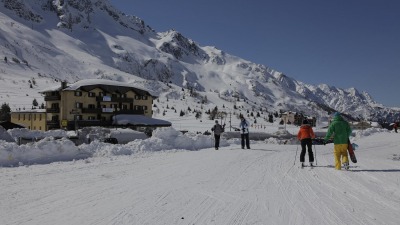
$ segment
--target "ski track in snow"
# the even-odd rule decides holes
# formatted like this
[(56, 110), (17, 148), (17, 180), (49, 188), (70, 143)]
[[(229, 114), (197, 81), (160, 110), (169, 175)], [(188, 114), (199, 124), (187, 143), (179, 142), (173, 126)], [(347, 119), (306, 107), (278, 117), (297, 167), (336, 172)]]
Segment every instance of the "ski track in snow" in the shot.
[(381, 156), (373, 165), (380, 168), (368, 168), (368, 157), (363, 157), (364, 154), (371, 154), (372, 149), (356, 152), (360, 163), (351, 166), (351, 171), (337, 171), (331, 166), (333, 162), (332, 145), (317, 147), (318, 165), (314, 168), (299, 168), (299, 159), (293, 164), (296, 146), (253, 144), (252, 149), (238, 149), (233, 146), (220, 148), (220, 150), (206, 149), (198, 151), (173, 151), (157, 152), (145, 155), (93, 158), (86, 160), (11, 168), (0, 168), (1, 191), (0, 216), (6, 225), (17, 224), (115, 224), (214, 224), (222, 225), (271, 224), (350, 224), (354, 225), (381, 224), (399, 224), (400, 198), (398, 172), (398, 162)]

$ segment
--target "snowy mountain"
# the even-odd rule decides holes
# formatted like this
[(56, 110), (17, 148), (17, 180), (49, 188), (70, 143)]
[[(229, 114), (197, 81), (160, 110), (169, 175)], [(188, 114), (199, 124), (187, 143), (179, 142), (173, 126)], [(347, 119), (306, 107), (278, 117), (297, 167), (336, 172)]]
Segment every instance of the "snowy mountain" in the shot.
[(50, 85), (57, 85), (60, 81), (65, 80), (71, 83), (85, 78), (100, 78), (135, 83), (153, 91), (161, 97), (179, 99), (191, 97), (194, 103), (208, 97), (210, 106), (219, 104), (222, 99), (228, 107), (239, 105), (246, 109), (262, 108), (269, 112), (284, 110), (300, 111), (310, 115), (326, 116), (333, 111), (341, 111), (354, 118), (378, 119), (398, 116), (400, 112), (375, 102), (369, 94), (352, 88), (346, 90), (323, 84), (316, 86), (297, 81), (267, 66), (256, 64), (213, 47), (203, 46), (175, 31), (157, 32), (138, 17), (126, 15), (116, 9), (106, 0), (0, 0), (0, 50), (1, 54), (0, 71), (0, 102), (8, 102), (12, 110), (31, 107), (33, 99), (43, 100), (38, 92)]

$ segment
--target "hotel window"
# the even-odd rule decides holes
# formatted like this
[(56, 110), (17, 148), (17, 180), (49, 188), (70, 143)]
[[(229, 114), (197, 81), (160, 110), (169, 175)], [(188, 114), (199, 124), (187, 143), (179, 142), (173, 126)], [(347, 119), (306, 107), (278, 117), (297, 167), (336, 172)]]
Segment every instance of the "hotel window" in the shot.
[(89, 92), (88, 95), (88, 97), (95, 97), (95, 93), (93, 92)]
[(134, 108), (136, 110), (143, 110), (143, 106), (135, 105)]
[(75, 91), (75, 96), (82, 96), (82, 92), (80, 91)]
[(88, 120), (96, 120), (96, 117), (94, 116), (88, 116)]
[(84, 103), (76, 102), (76, 108), (80, 108), (79, 109), (83, 108), (83, 104)]
[(147, 100), (148, 98), (148, 96), (144, 95), (136, 95), (135, 98), (137, 100)]
[(51, 109), (58, 109), (59, 108), (59, 104), (57, 103), (52, 103), (51, 105)]

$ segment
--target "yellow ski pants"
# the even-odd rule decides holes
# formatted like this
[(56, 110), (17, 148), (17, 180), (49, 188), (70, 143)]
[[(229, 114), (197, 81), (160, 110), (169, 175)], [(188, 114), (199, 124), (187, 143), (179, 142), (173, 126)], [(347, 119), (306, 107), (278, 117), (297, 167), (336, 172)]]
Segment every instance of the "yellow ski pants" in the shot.
[(344, 163), (349, 163), (348, 152), (347, 147), (348, 149), (348, 144), (335, 144), (334, 146), (334, 150), (335, 168), (337, 170), (341, 170), (341, 164)]

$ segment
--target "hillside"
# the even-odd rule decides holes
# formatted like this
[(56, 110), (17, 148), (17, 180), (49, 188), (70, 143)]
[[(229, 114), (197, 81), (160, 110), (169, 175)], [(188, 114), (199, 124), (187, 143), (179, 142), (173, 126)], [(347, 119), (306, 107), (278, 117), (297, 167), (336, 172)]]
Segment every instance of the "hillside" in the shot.
[(261, 108), (270, 113), (281, 110), (291, 110), (323, 118), (333, 111), (341, 111), (356, 119), (362, 118), (374, 120), (385, 118), (389, 120), (398, 117), (399, 112), (379, 104), (366, 92), (359, 92), (356, 88), (342, 89), (323, 84), (314, 86), (293, 79), (274, 69), (229, 54), (215, 47), (203, 46), (173, 30), (158, 32), (154, 30), (138, 17), (126, 15), (117, 10), (106, 0), (64, 1), (28, 0), (8, 0), (0, 2), (0, 58), (5, 60), (0, 60), (0, 102), (7, 102), (13, 110), (32, 108), (32, 99), (37, 99), (40, 105), (43, 100), (38, 92), (48, 86), (56, 85), (61, 81), (65, 80), (71, 83), (85, 78), (101, 78), (133, 83), (152, 90), (158, 95), (179, 99), (183, 99), (182, 88), (197, 95), (190, 102), (195, 102), (206, 96), (217, 95), (218, 101), (210, 100), (208, 108), (212, 108), (222, 100), (232, 107), (232, 102), (240, 101), (244, 109)]

